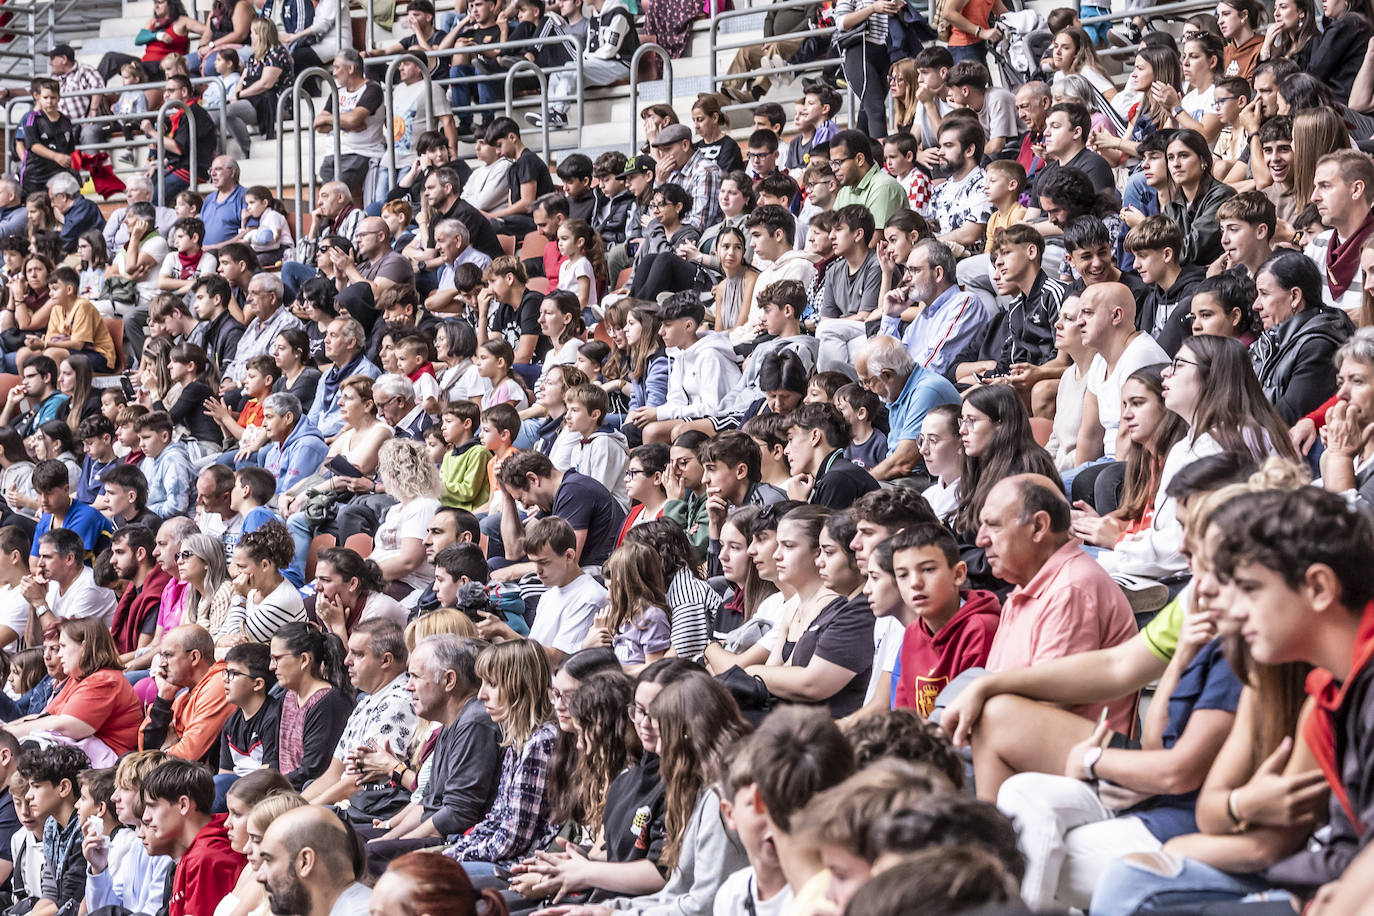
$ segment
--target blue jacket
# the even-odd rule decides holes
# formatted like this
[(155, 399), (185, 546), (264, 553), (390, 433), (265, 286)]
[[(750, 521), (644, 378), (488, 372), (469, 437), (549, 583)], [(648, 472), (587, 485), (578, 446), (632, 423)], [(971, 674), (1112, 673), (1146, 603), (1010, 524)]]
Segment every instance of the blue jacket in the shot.
[(80, 235), (89, 229), (103, 230), (106, 222), (98, 206), (84, 197), (78, 195), (64, 216), (60, 236), (63, 250), (69, 254), (75, 252)]
[(303, 417), (284, 443), (275, 443), (259, 452), (253, 458), (277, 478), (277, 493), (285, 492), (301, 480), (316, 473), (328, 453), (328, 446), (314, 421), (309, 416)]
[(666, 402), (668, 389), (669, 361), (664, 351), (660, 350), (649, 358), (645, 380), (641, 381), (631, 378), (631, 395), (629, 401), (629, 410), (644, 406), (659, 406)]

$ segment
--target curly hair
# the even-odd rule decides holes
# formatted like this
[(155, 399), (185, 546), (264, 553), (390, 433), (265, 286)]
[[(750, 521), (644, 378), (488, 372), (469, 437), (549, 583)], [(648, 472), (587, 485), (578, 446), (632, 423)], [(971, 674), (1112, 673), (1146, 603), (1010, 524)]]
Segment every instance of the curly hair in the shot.
[(554, 812), (554, 819), (566, 823), (602, 823), (609, 785), (620, 772), (637, 760), (641, 752), (639, 741), (626, 710), (632, 701), (634, 692), (633, 683), (627, 676), (617, 670), (607, 670), (596, 674), (583, 682), (569, 700), (569, 712), (578, 733), (578, 753), (570, 786), (572, 790), (562, 801), (571, 805), (568, 811)]
[(442, 490), (442, 486), (437, 467), (429, 460), (423, 443), (407, 439), (393, 438), (382, 444), (379, 454), (378, 472), (388, 493), (403, 502), (422, 497), (437, 497)]
[(272, 521), (245, 535), (238, 541), (237, 548), (243, 550), (247, 556), (256, 562), (268, 561), (280, 568), (287, 568), (294, 562), (295, 548), (290, 533), (281, 522)]

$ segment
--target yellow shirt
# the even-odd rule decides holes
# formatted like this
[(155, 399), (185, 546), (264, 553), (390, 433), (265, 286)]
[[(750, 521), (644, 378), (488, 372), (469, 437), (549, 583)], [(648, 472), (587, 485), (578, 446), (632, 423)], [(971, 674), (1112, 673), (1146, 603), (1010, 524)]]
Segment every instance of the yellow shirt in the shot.
[[(69, 308), (55, 303), (51, 312), (45, 342), (49, 345), (62, 347), (76, 352), (88, 345), (105, 358), (109, 371), (113, 371), (117, 363), (113, 341), (101, 315), (93, 304), (85, 299), (77, 299)], [(57, 337), (68, 337), (70, 342), (54, 341)]]
[(1028, 209), (1018, 202), (1007, 210), (995, 210), (989, 220), (986, 229), (985, 251), (990, 252), (996, 232), (1006, 228), (1011, 225), (1025, 220)]

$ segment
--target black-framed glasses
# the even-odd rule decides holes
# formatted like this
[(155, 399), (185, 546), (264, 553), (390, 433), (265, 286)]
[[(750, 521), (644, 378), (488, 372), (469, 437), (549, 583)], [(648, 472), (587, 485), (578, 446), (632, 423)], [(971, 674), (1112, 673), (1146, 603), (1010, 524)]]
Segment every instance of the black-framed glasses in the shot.
[(226, 667), (223, 672), (223, 675), (226, 682), (231, 681), (239, 677), (251, 677), (250, 673), (231, 669)]
[(855, 157), (851, 155), (838, 159), (830, 159), (829, 164), (833, 171), (837, 171), (842, 167), (844, 163), (854, 158)]
[(1171, 373), (1177, 373), (1181, 366), (1188, 366), (1197, 367), (1200, 365), (1195, 361), (1185, 359), (1181, 357), (1175, 357), (1170, 364)]
[(651, 472), (645, 469), (629, 468), (624, 472), (624, 477), (627, 481), (632, 480), (638, 476), (648, 476)]

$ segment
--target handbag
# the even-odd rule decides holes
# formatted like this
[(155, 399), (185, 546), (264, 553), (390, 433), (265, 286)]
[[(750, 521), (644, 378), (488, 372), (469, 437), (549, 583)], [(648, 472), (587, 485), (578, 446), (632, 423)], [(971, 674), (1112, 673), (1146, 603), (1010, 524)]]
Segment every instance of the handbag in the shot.
[(337, 512), (337, 504), (339, 500), (338, 490), (323, 490), (309, 489), (307, 493), (307, 502), (305, 511), (308, 521), (317, 526), (333, 520)]
[(838, 28), (832, 37), (833, 47), (842, 55), (849, 50), (860, 46), (864, 43), (866, 30), (866, 22), (856, 27), (849, 29)]
[(736, 665), (716, 676), (716, 680), (726, 687), (734, 697), (742, 713), (751, 718), (750, 713), (765, 713), (773, 707), (776, 698), (771, 694), (763, 680), (755, 675), (750, 675), (742, 668)]

